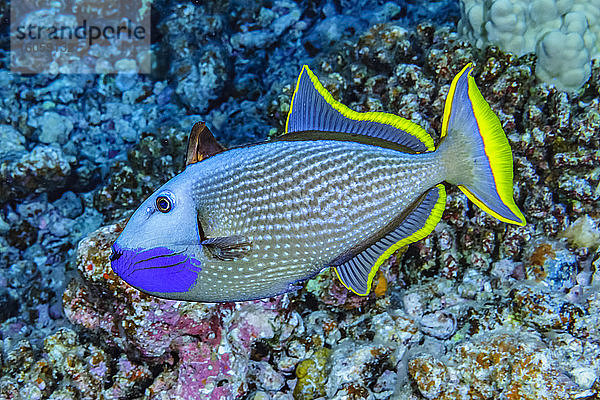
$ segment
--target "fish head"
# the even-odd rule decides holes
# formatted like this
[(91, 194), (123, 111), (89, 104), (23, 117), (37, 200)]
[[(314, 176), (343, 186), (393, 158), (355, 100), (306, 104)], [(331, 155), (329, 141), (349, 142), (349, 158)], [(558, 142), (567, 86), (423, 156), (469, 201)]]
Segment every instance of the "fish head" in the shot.
[(130, 285), (142, 291), (161, 297), (178, 299), (193, 287), (201, 270), (202, 249), (197, 221), (197, 209), (189, 187), (179, 174), (146, 199), (134, 213), (112, 247), (111, 266), (114, 272)]

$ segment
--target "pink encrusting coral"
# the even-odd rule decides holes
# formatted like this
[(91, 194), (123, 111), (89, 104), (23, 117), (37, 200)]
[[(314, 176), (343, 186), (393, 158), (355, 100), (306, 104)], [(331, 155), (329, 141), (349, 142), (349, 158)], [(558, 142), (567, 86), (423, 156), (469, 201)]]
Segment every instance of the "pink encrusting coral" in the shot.
[(173, 388), (167, 392), (170, 398), (179, 398), (185, 400), (191, 400), (199, 398), (214, 400), (231, 398), (236, 385), (231, 383), (234, 379), (229, 359), (230, 354), (226, 352), (222, 354), (215, 353), (214, 347), (209, 344), (193, 340), (187, 340), (179, 348), (180, 361), (177, 368), (177, 380)]

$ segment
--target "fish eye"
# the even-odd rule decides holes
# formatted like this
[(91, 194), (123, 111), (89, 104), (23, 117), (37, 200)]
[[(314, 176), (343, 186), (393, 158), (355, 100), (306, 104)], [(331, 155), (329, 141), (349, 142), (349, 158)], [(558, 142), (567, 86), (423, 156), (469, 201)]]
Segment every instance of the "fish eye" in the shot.
[(157, 210), (163, 213), (166, 213), (170, 211), (172, 207), (172, 203), (170, 199), (168, 197), (164, 196), (158, 196), (156, 199), (156, 206)]

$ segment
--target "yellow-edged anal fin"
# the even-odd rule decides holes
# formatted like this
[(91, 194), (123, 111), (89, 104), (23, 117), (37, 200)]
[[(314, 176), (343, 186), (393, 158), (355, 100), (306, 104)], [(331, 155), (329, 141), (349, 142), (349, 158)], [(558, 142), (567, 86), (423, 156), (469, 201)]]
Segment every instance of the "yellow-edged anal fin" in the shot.
[(411, 243), (421, 240), (430, 234), (441, 219), (446, 203), (446, 193), (443, 185), (439, 184), (428, 191), (417, 206), (403, 219), (399, 226), (368, 248), (342, 264), (334, 267), (336, 274), (343, 285), (357, 295), (364, 296), (368, 295), (371, 290), (373, 280), (378, 269), (395, 251)]
[(360, 113), (352, 110), (343, 104), (335, 100), (319, 81), (312, 71), (305, 65), (302, 69), (296, 85), (286, 123), (285, 133), (312, 131), (345, 133), (362, 135), (377, 138), (401, 145), (416, 152), (434, 151), (434, 142), (430, 135), (417, 124), (393, 114), (381, 112), (368, 112)]

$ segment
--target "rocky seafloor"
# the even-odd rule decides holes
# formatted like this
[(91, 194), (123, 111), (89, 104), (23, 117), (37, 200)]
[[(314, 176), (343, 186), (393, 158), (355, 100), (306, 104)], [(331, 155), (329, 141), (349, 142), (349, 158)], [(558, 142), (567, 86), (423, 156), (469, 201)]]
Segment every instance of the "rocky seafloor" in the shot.
[[(158, 58), (152, 75), (15, 75), (7, 69), (8, 42), (0, 38), (0, 336), (1, 340), (0, 399), (592, 399), (600, 396), (600, 178), (600, 62), (594, 63), (590, 80), (578, 91), (567, 93), (535, 81), (533, 56), (516, 57), (493, 47), (478, 50), (455, 32), (459, 13), (456, 2), (340, 2), (154, 2), (153, 50)], [(480, 89), (500, 118), (512, 146), (515, 163), (515, 197), (529, 224), (523, 227), (508, 225), (487, 216), (454, 187), (448, 187), (448, 205), (441, 222), (431, 236), (400, 251), (378, 271), (374, 292), (364, 299), (347, 291), (329, 271), (305, 283), (302, 290), (269, 299), (241, 303), (207, 304), (162, 300), (145, 295), (123, 283), (110, 269), (110, 246), (134, 208), (151, 192), (182, 169), (187, 135), (194, 122), (204, 119), (221, 142), (229, 146), (263, 140), (281, 133), (300, 65), (307, 63), (336, 98), (357, 111), (388, 111), (410, 119), (438, 138), (446, 93), (452, 78), (467, 62), (475, 62), (474, 75)], [(4, 20), (7, 4), (0, 0), (0, 20)]]

